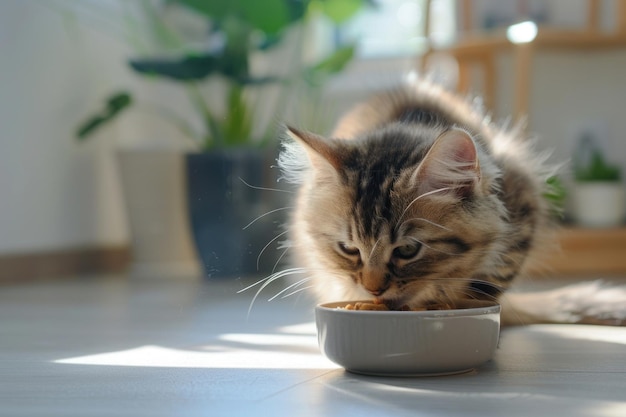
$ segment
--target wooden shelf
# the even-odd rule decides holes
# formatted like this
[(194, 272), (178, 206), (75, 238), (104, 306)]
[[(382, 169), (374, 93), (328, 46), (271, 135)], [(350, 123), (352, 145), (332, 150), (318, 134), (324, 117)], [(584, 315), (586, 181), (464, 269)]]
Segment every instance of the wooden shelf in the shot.
[[(616, 29), (612, 32), (604, 32), (600, 26), (600, 0), (587, 0), (587, 22), (578, 30), (556, 28), (549, 26), (539, 26), (537, 35), (531, 42), (515, 44), (507, 39), (505, 28), (486, 32), (476, 32), (472, 26), (473, 21), (471, 0), (463, 0), (461, 4), (462, 18), (460, 24), (462, 36), (454, 45), (443, 47), (438, 47), (431, 45), (429, 50), (421, 60), (422, 69), (426, 68), (429, 57), (436, 53), (445, 53), (455, 58), (458, 64), (459, 79), (457, 89), (462, 93), (468, 93), (471, 88), (471, 68), (476, 67), (481, 69), (482, 75), (483, 99), (486, 107), (491, 110), (495, 109), (496, 88), (498, 75), (495, 56), (506, 51), (513, 53), (514, 71), (513, 116), (518, 119), (526, 119), (529, 113), (528, 109), (534, 56), (539, 51), (545, 50), (576, 51), (593, 51), (626, 48), (626, 1), (618, 1), (615, 6)], [(430, 23), (427, 18), (426, 33), (430, 33)], [(427, 17), (430, 15), (431, 2), (428, 1)]]
[(560, 248), (547, 254), (529, 269), (533, 275), (586, 275), (590, 276), (611, 275), (626, 275), (626, 227), (606, 229), (563, 228), (557, 235), (557, 240)]
[(436, 53), (445, 53), (455, 58), (459, 67), (459, 75), (458, 90), (466, 94), (470, 89), (470, 67), (477, 66), (482, 70), (484, 91), (483, 98), (486, 106), (491, 109), (495, 108), (496, 84), (497, 75), (495, 59), (497, 55), (506, 52), (513, 53), (515, 86), (513, 107), (516, 118), (524, 118), (528, 116), (528, 109), (532, 68), (532, 62), (536, 53), (543, 50), (562, 51), (596, 51), (626, 48), (626, 32), (606, 33), (587, 31), (561, 30), (550, 28), (540, 28), (536, 37), (532, 42), (520, 44), (511, 43), (504, 32), (497, 32), (485, 34), (467, 35), (452, 46), (441, 48), (432, 48), (424, 57), (425, 63), (429, 56)]
[(536, 38), (532, 42), (525, 44), (514, 44), (508, 40), (504, 31), (499, 31), (483, 34), (467, 35), (453, 45), (441, 48), (433, 48), (433, 52), (443, 52), (448, 53), (458, 58), (476, 57), (506, 50), (511, 50), (524, 45), (530, 46), (535, 49), (557, 49), (580, 50), (591, 50), (621, 48), (626, 47), (626, 33), (606, 33), (575, 30), (562, 30), (551, 28), (539, 28)]

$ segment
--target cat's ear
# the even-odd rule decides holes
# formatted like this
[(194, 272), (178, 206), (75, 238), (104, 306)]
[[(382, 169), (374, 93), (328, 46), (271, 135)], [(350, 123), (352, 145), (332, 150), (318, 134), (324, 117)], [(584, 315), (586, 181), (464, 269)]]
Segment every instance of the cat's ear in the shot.
[(445, 132), (438, 137), (413, 176), (413, 181), (421, 193), (434, 192), (439, 189), (443, 193), (453, 193), (460, 197), (467, 197), (471, 196), (480, 180), (481, 172), (475, 143), (467, 132), (457, 129), (453, 129)]
[(294, 140), (302, 144), (306, 150), (310, 160), (314, 167), (319, 169), (328, 167), (328, 165), (332, 166), (335, 170), (339, 170), (342, 166), (342, 161), (338, 152), (333, 145), (331, 141), (323, 137), (310, 132), (302, 131), (293, 127), (287, 126), (286, 129), (288, 135)]

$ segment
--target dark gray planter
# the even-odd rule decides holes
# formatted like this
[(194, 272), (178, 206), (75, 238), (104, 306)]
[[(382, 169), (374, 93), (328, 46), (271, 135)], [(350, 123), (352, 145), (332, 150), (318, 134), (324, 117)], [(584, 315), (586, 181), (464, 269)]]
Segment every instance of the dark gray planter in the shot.
[(213, 278), (231, 278), (265, 275), (270, 274), (280, 256), (277, 245), (281, 237), (272, 243), (261, 253), (266, 245), (280, 233), (285, 220), (286, 210), (281, 210), (263, 217), (246, 228), (250, 222), (268, 212), (286, 205), (285, 193), (262, 190), (254, 187), (277, 188), (276, 179), (278, 175), (277, 169), (270, 168), (275, 156), (256, 150), (233, 150), (190, 154), (186, 155), (187, 191), (191, 227), (196, 248), (206, 277)]

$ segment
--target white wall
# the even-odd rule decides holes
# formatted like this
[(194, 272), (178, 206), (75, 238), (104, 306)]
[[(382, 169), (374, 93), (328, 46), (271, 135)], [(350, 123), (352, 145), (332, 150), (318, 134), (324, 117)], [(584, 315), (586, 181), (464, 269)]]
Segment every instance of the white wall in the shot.
[[(533, 67), (530, 101), (530, 130), (538, 135), (543, 146), (554, 149), (553, 159), (562, 161), (570, 159), (584, 129), (592, 129), (612, 162), (621, 164), (626, 174), (626, 47), (620, 50), (579, 52), (543, 52), (537, 54)], [(500, 91), (503, 101), (502, 93), (507, 90), (503, 87)]]
[(41, 1), (27, 0), (2, 0), (0, 7), (0, 253), (26, 252), (100, 244), (117, 244), (125, 242), (128, 236), (112, 152), (111, 130), (92, 143), (79, 146), (73, 138), (73, 131), (78, 121), (123, 77), (124, 71), (120, 64), (126, 51), (119, 43), (97, 32), (81, 29)]

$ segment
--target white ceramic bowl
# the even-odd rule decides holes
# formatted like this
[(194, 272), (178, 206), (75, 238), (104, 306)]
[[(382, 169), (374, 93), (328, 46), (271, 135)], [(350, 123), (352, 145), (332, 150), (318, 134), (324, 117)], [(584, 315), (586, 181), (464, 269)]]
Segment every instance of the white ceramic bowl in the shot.
[(372, 375), (407, 376), (452, 374), (469, 371), (488, 361), (492, 358), (498, 343), (500, 326), (500, 306), (494, 303), (473, 301), (453, 310), (413, 311), (378, 311), (348, 310), (341, 308), (355, 301), (319, 304), (315, 311), (319, 345), (323, 354), (337, 364), (352, 372)]

